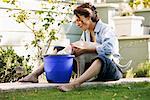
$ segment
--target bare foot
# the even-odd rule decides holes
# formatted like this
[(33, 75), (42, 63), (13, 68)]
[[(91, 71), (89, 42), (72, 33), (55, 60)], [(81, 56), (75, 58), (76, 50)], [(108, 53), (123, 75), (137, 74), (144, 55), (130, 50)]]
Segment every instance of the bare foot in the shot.
[(38, 77), (35, 76), (37, 75), (31, 74), (28, 75), (18, 81), (19, 82), (25, 82), (38, 83)]
[(61, 85), (57, 87), (57, 89), (63, 92), (67, 92), (72, 90), (80, 86), (79, 84), (75, 84), (69, 83), (70, 84)]

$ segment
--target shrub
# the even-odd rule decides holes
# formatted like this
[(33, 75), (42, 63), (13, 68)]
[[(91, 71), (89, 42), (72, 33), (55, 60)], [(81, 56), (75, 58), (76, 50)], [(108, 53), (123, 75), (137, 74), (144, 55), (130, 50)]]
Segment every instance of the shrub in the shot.
[(28, 59), (29, 61), (29, 55), (26, 59), (24, 56), (19, 57), (21, 56), (18, 56), (12, 48), (13, 47), (8, 47), (4, 48), (0, 47), (0, 82), (3, 83), (8, 82), (12, 82), (16, 81), (22, 77), (23, 77), (31, 72), (31, 67), (33, 66), (29, 66), (27, 63)]
[(131, 69), (127, 71), (126, 77), (150, 77), (150, 62), (146, 61), (146, 62), (139, 64), (135, 69)]

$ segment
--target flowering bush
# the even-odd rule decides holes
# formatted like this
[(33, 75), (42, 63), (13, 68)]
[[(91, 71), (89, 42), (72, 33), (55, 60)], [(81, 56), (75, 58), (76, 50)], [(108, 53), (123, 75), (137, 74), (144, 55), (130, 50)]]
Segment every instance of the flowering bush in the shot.
[(146, 8), (150, 8), (150, 1), (148, 0), (130, 0), (129, 4), (131, 8), (132, 7), (134, 9), (141, 9)]
[[(52, 41), (56, 40), (62, 37), (60, 35), (65, 33), (60, 33), (60, 29), (62, 25), (67, 23), (71, 21), (72, 20), (71, 18), (73, 14), (72, 10), (75, 4), (74, 3), (54, 2), (52, 2), (57, 0), (49, 0), (49, 3), (45, 1), (41, 1), (40, 9), (39, 8), (35, 10), (27, 8), (23, 8), (23, 7), (19, 5), (21, 4), (20, 1), (22, 0), (2, 0), (4, 1), (11, 4), (14, 8), (9, 9), (8, 12), (10, 15), (10, 17), (20, 24), (24, 24), (30, 31), (32, 33), (33, 39), (30, 43), (28, 43), (25, 45), (27, 49), (31, 49), (34, 50), (31, 55), (29, 60), (30, 64), (34, 66), (34, 68), (36, 68), (40, 66), (42, 62), (43, 55), (47, 54), (50, 46), (51, 46)], [(14, 10), (15, 8), (15, 12)]]
[[(46, 54), (48, 50), (51, 45), (51, 42), (60, 38), (58, 34), (60, 30), (61, 26), (62, 25), (70, 21), (71, 21), (72, 9), (74, 5), (74, 3), (67, 3), (57, 2), (53, 2), (53, 0), (49, 0), (49, 4), (48, 2), (41, 2), (41, 9), (37, 10), (30, 10), (23, 8), (17, 4), (20, 4), (16, 0), (12, 0), (14, 1), (13, 3), (8, 0), (4, 0), (16, 6), (17, 8), (14, 9), (19, 9), (14, 13), (9, 16), (13, 18), (17, 21), (16, 22), (23, 24), (33, 33), (34, 37), (34, 38), (31, 42), (31, 44), (28, 44), (26, 45), (27, 49), (30, 48), (34, 47), (37, 50), (33, 51), (37, 53), (35, 55), (33, 58), (35, 59), (42, 60), (43, 55)], [(13, 9), (10, 9), (9, 12), (13, 10)], [(63, 34), (62, 32), (61, 34)], [(41, 63), (40, 61), (39, 63)]]
[(150, 4), (149, 0), (130, 0), (130, 2), (128, 3), (121, 3), (119, 6), (119, 15), (122, 16), (129, 16), (134, 15), (134, 10), (146, 8), (150, 8)]

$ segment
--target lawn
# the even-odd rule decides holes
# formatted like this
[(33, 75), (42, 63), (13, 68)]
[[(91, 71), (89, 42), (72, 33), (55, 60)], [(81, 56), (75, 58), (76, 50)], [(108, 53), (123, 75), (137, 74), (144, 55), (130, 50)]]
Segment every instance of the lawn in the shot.
[(23, 90), (7, 91), (1, 91), (0, 94), (0, 100), (150, 100), (150, 83), (144, 82), (142, 83), (131, 83), (119, 85), (105, 86), (107, 85), (101, 85), (87, 86), (81, 87), (72, 91), (68, 92), (61, 92), (54, 88), (50, 89), (37, 89)]

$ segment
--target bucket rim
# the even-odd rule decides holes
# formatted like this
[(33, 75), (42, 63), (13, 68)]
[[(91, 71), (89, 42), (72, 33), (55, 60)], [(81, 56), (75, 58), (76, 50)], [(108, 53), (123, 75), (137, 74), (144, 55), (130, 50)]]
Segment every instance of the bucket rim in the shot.
[(47, 54), (45, 55), (44, 56), (44, 57), (51, 56), (62, 56), (71, 57), (75, 57), (75, 55), (65, 54)]

